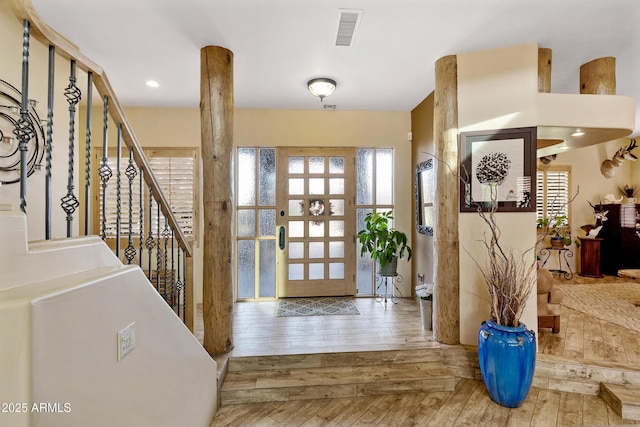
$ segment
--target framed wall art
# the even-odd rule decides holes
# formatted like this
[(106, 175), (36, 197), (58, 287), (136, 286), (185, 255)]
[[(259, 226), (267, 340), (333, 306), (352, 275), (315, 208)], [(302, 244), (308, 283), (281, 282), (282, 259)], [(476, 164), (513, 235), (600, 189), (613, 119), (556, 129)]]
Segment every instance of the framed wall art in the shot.
[(460, 132), (460, 212), (476, 212), (481, 209), (486, 210), (490, 209), (495, 200), (497, 210), (501, 212), (528, 212), (535, 211), (536, 167), (537, 132), (535, 127), (528, 127), (485, 131)]

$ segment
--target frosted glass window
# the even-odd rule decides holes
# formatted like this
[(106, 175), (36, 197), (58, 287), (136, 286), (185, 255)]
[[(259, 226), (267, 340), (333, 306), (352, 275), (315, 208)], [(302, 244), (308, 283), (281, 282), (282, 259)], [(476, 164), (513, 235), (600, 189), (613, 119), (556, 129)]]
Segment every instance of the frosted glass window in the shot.
[(356, 162), (357, 174), (357, 192), (356, 199), (358, 205), (369, 205), (373, 204), (373, 149), (358, 149)]
[[(356, 259), (356, 283), (358, 295), (373, 295), (373, 287), (375, 286), (374, 271), (374, 264), (370, 257), (367, 256), (363, 257), (358, 256)], [(364, 229), (364, 218), (372, 209), (356, 209), (357, 224), (356, 229), (359, 230)], [(356, 239), (357, 243), (356, 253), (359, 254), (362, 246)]]
[(237, 198), (239, 206), (254, 206), (256, 201), (256, 185), (255, 181), (256, 177), (256, 153), (254, 148), (238, 148), (238, 196)]
[(255, 245), (253, 240), (239, 240), (237, 247), (238, 252), (237, 269), (237, 275), (238, 297), (242, 299), (251, 298), (255, 298), (255, 293), (254, 289), (255, 285)]
[[(324, 189), (324, 178), (311, 178), (308, 180), (309, 184), (309, 194), (317, 195), (320, 194), (320, 195), (324, 194), (325, 190)], [(299, 193), (294, 193), (296, 194), (301, 194)]]
[(332, 237), (343, 237), (344, 235), (344, 221), (340, 220), (341, 221), (330, 221), (329, 226), (329, 236)]
[(263, 240), (259, 242), (259, 297), (275, 297), (276, 285), (276, 267), (274, 262), (276, 255), (276, 240)]
[(288, 267), (288, 280), (304, 280), (304, 264), (289, 264)]
[(329, 266), (329, 279), (344, 279), (344, 263), (330, 263)]
[(290, 199), (288, 203), (289, 203), (289, 211), (288, 215), (291, 216), (302, 216), (304, 212), (304, 200), (300, 199)]
[(309, 237), (324, 237), (324, 221), (309, 221)]
[(324, 157), (309, 157), (309, 173), (324, 173), (325, 166), (324, 165), (325, 160)]
[(303, 195), (304, 193), (304, 179), (296, 178), (289, 178), (289, 195)]
[(276, 163), (276, 158), (275, 149), (259, 149), (259, 206), (274, 206), (276, 203), (276, 187), (275, 183), (276, 179), (276, 171), (275, 167)]
[(299, 259), (304, 258), (304, 242), (289, 242), (288, 247), (289, 247), (288, 254), (288, 258), (291, 259)]
[(340, 195), (344, 194), (345, 188), (344, 183), (344, 179), (342, 178), (332, 178), (329, 180), (329, 184), (330, 194), (333, 195)]
[(288, 172), (291, 174), (300, 174), (304, 173), (304, 157), (289, 157), (288, 160)]
[(252, 209), (241, 209), (237, 211), (237, 233), (238, 237), (253, 237), (255, 234), (255, 211)]
[(260, 209), (258, 214), (259, 218), (258, 236), (275, 236), (276, 216), (276, 211), (273, 209)]
[(393, 153), (391, 149), (378, 149), (376, 153), (376, 204), (393, 204)]
[(288, 228), (289, 228), (288, 232), (288, 236), (291, 238), (295, 238), (304, 237), (304, 221), (289, 221), (288, 224)]
[(324, 264), (322, 263), (310, 263), (309, 266), (309, 280), (315, 280), (324, 279)]
[(309, 258), (324, 258), (324, 242), (310, 242), (309, 245)]
[(344, 157), (330, 157), (329, 160), (329, 173), (332, 174), (343, 174), (344, 172)]
[(330, 210), (330, 215), (343, 216), (344, 214), (344, 199), (331, 199), (330, 202), (331, 209)]
[(340, 241), (333, 241), (329, 242), (329, 257), (332, 258), (343, 258), (344, 256), (344, 242)]

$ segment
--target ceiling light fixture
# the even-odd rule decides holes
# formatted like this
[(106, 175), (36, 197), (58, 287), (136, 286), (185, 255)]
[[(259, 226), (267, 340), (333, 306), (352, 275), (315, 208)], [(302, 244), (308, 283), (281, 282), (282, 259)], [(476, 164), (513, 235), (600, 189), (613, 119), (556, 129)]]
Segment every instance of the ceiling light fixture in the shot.
[(579, 130), (575, 132), (570, 135), (576, 137), (581, 136), (582, 136), (586, 133), (584, 132)]
[(319, 97), (322, 102), (325, 97), (330, 95), (333, 93), (337, 86), (335, 81), (331, 79), (327, 78), (316, 78), (307, 82), (307, 86), (309, 91), (314, 95)]
[(157, 88), (159, 87), (159, 83), (158, 82), (153, 80), (150, 80), (146, 82), (146, 85), (152, 88)]

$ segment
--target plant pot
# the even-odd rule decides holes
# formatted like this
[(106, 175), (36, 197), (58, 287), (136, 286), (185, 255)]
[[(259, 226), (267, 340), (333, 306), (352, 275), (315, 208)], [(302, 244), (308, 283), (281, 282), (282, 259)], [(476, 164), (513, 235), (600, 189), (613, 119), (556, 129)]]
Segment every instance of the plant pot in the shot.
[(383, 267), (379, 265), (378, 273), (382, 276), (395, 276), (397, 273), (397, 263), (398, 259), (397, 257), (393, 257), (393, 259), (385, 264), (385, 266)]
[(426, 299), (418, 297), (420, 309), (422, 326), (423, 330), (432, 330), (432, 299)]
[(482, 377), (490, 398), (495, 402), (505, 407), (516, 408), (522, 405), (530, 390), (535, 369), (536, 351), (536, 342), (534, 333), (521, 323), (518, 327), (501, 326), (488, 319), (480, 328), (478, 336), (478, 356)]
[(564, 239), (560, 238), (551, 238), (550, 241), (551, 246), (555, 248), (561, 248), (565, 246)]

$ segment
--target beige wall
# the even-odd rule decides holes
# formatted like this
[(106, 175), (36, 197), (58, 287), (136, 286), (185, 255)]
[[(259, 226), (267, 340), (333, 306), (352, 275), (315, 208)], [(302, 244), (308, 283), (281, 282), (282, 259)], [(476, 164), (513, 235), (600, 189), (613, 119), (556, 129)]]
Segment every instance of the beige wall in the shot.
[[(434, 133), (433, 124), (434, 102), (434, 94), (430, 93), (411, 113), (411, 120), (413, 141), (412, 142), (412, 165), (415, 169), (416, 165), (432, 157), (428, 153), (435, 153), (434, 146)], [(413, 257), (412, 262), (413, 272), (412, 283), (415, 285), (420, 284), (417, 279), (417, 274), (424, 274), (424, 283), (433, 283), (434, 269), (433, 244), (433, 236), (428, 236), (418, 233), (414, 225), (413, 232)], [(413, 199), (413, 222), (415, 225), (416, 215), (415, 198)], [(438, 167), (437, 162), (434, 161), (434, 168)]]
[[(536, 126), (535, 97), (537, 93), (537, 70), (538, 48), (537, 44), (524, 45), (458, 55), (458, 120), (460, 132), (532, 126)], [(477, 345), (477, 334), (480, 324), (489, 317), (488, 295), (485, 284), (474, 259), (482, 265), (486, 263), (485, 251), (478, 240), (483, 239), (488, 229), (483, 220), (476, 213), (461, 213), (459, 217), (460, 250), (460, 340), (462, 344)], [(535, 212), (497, 213), (496, 217), (502, 232), (500, 241), (503, 247), (511, 247), (519, 251), (531, 250), (532, 258), (536, 239)], [(533, 291), (521, 320), (531, 329), (537, 332), (537, 321), (535, 295)]]

